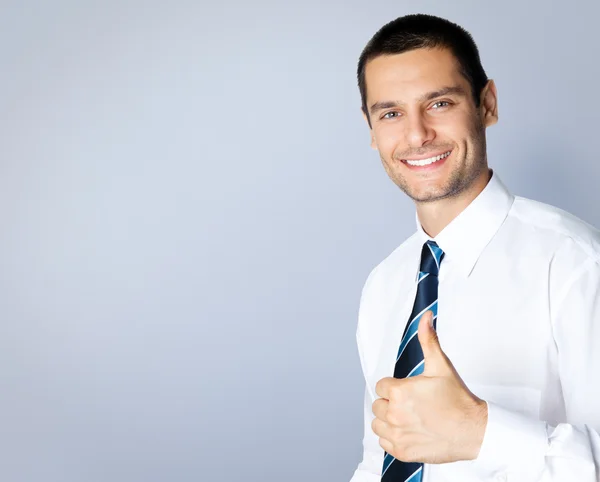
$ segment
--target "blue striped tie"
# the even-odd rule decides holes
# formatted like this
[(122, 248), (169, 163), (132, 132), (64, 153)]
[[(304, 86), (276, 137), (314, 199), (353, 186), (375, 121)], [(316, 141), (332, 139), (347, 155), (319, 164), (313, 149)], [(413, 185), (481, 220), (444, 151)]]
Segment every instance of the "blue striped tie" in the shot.
[[(400, 345), (395, 366), (394, 378), (408, 378), (423, 373), (424, 367), (424, 356), (417, 335), (418, 326), (422, 315), (430, 309), (434, 314), (433, 322), (436, 328), (438, 297), (438, 277), (440, 265), (445, 254), (434, 241), (429, 241), (423, 245), (416, 297), (411, 315), (405, 329)], [(423, 463), (405, 462), (395, 459), (392, 455), (385, 453), (381, 482), (422, 482)]]

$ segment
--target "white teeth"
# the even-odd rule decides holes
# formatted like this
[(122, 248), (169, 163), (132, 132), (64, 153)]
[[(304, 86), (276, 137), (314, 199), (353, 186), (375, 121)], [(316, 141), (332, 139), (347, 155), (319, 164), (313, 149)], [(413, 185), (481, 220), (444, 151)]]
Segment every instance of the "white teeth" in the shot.
[(423, 166), (428, 165), (445, 158), (449, 156), (451, 152), (452, 151), (449, 151), (445, 153), (438, 156), (426, 159), (418, 160), (406, 160), (407, 163), (412, 166)]

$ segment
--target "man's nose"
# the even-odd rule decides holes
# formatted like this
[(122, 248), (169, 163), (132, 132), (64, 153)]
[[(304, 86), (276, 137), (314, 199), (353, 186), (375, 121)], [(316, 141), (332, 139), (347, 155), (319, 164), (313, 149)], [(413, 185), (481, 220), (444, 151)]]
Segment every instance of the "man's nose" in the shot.
[(427, 119), (421, 114), (412, 114), (409, 118), (406, 124), (406, 136), (408, 145), (413, 148), (418, 148), (423, 146), (432, 141), (435, 136), (435, 131), (427, 121)]

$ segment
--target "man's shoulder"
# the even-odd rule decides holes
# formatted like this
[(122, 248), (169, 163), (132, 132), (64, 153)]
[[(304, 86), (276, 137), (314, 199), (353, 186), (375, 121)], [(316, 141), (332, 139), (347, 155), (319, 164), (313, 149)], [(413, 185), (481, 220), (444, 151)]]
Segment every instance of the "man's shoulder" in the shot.
[(515, 220), (532, 229), (545, 238), (551, 236), (577, 247), (593, 258), (600, 260), (600, 230), (571, 213), (552, 205), (523, 197), (516, 196), (509, 216)]

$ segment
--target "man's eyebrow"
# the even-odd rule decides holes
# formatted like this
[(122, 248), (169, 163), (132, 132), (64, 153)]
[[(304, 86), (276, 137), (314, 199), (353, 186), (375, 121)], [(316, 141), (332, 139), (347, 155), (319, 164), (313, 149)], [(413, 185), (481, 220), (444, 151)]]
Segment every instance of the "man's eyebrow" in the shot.
[(449, 86), (426, 94), (419, 98), (419, 101), (422, 102), (430, 100), (439, 97), (452, 94), (458, 95), (465, 96), (467, 95), (466, 91), (460, 86)]
[[(425, 94), (418, 99), (419, 102), (425, 102), (441, 96), (453, 94), (457, 95), (466, 96), (467, 94), (465, 90), (459, 86), (448, 86), (450, 87), (445, 87), (436, 91), (430, 92)], [(403, 105), (403, 103), (394, 101), (380, 101), (382, 102), (377, 102), (371, 105), (370, 109), (370, 113), (373, 114), (378, 111), (390, 108), (394, 108)]]
[(383, 101), (381, 102), (377, 102), (371, 105), (370, 109), (370, 113), (373, 114), (378, 111), (390, 108), (394, 108), (399, 106), (402, 104), (397, 102), (391, 101)]

